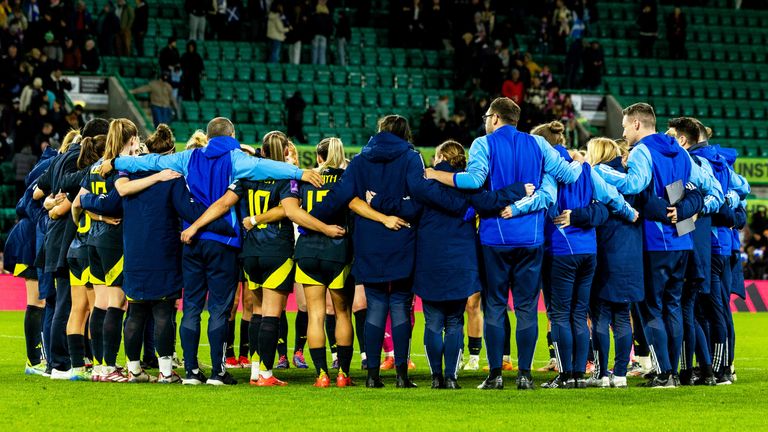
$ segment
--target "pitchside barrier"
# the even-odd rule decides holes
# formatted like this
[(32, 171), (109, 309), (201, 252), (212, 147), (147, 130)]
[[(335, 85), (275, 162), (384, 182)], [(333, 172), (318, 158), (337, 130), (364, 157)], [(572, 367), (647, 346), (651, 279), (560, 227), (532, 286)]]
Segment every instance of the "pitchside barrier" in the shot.
[[(734, 312), (768, 312), (768, 280), (749, 280), (744, 282), (747, 296), (745, 300), (733, 295), (731, 299), (731, 310)], [(0, 275), (0, 311), (23, 311), (26, 307), (26, 299), (25, 284), (23, 279), (11, 276), (12, 275)], [(290, 295), (286, 307), (288, 311), (296, 311), (296, 303), (293, 295)], [(545, 309), (542, 296), (540, 296), (538, 308), (540, 312), (545, 312)], [(415, 308), (418, 312), (422, 310), (420, 298), (416, 297)], [(509, 305), (512, 306), (511, 300)]]

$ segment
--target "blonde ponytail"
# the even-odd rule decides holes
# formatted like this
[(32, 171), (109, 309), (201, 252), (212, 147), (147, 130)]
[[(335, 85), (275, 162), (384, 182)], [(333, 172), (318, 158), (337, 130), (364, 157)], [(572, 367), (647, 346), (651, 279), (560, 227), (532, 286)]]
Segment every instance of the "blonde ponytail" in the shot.
[(116, 158), (123, 150), (125, 146), (129, 143), (131, 139), (138, 136), (138, 129), (132, 121), (124, 118), (115, 119), (110, 122), (109, 130), (107, 136), (106, 146), (104, 155), (104, 159), (107, 160)]
[(329, 168), (344, 168), (347, 163), (345, 152), (341, 139), (334, 137), (328, 137), (330, 138), (325, 138), (317, 144), (316, 151), (317, 155), (321, 157), (324, 162), (318, 166), (318, 171), (321, 172)]

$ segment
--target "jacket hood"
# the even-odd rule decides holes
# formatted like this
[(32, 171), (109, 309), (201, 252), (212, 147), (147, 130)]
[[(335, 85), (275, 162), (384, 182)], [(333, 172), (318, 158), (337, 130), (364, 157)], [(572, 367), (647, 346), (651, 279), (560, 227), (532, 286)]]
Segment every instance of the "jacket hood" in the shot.
[(234, 138), (226, 136), (218, 136), (220, 137), (215, 137), (209, 140), (208, 145), (199, 150), (204, 157), (208, 159), (214, 159), (219, 157), (232, 151), (240, 148), (239, 142)]
[(41, 161), (51, 158), (57, 155), (59, 153), (51, 147), (47, 147), (43, 153), (42, 154), (40, 160)]
[(706, 141), (693, 146), (689, 150), (690, 153), (698, 155), (708, 160), (713, 169), (718, 172), (724, 170), (727, 166), (727, 160), (720, 154), (715, 146), (709, 145)]
[(644, 137), (641, 141), (642, 143), (667, 157), (673, 158), (679, 155), (680, 153), (685, 151), (675, 138), (667, 135), (657, 133)]
[(459, 172), (462, 171), (454, 167), (449, 163), (446, 161), (442, 161), (434, 166), (433, 168), (438, 171), (450, 172), (452, 173)]
[(730, 148), (722, 147), (716, 144), (711, 147), (716, 149), (719, 154), (724, 157), (729, 166), (733, 166), (738, 156), (737, 150)]
[(412, 144), (388, 132), (382, 132), (373, 136), (362, 150), (360, 154), (363, 158), (375, 163), (389, 162), (397, 158), (408, 151), (414, 148)]

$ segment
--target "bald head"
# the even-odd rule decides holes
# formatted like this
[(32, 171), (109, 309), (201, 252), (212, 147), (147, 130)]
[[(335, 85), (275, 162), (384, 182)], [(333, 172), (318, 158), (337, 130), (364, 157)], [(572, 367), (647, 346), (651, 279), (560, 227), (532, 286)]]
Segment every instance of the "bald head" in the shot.
[(233, 123), (228, 119), (224, 117), (216, 117), (209, 122), (207, 126), (207, 132), (206, 132), (208, 139), (220, 136), (224, 136), (235, 137), (235, 129)]

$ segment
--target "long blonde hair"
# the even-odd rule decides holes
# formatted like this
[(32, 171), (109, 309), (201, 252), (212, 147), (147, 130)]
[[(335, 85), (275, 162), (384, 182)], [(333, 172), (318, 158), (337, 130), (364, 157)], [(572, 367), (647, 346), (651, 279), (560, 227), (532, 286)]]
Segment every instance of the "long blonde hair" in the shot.
[(318, 166), (317, 170), (321, 172), (329, 168), (342, 168), (346, 166), (347, 162), (342, 141), (336, 137), (328, 137), (319, 142), (316, 147), (316, 154), (324, 161)]
[(290, 142), (287, 136), (283, 132), (277, 131), (271, 131), (264, 135), (262, 142), (262, 157), (281, 162), (285, 162), (285, 154)]
[(586, 159), (592, 166), (611, 161), (618, 157), (623, 156), (624, 151), (620, 145), (615, 141), (609, 138), (603, 137), (597, 137), (588, 141), (587, 146), (587, 152)]
[(59, 153), (65, 153), (68, 149), (71, 144), (81, 137), (80, 133), (81, 133), (79, 129), (71, 129), (65, 136), (59, 149)]
[(125, 146), (129, 143), (131, 139), (138, 136), (138, 129), (132, 121), (124, 118), (111, 120), (107, 137), (104, 159), (107, 160), (116, 158), (123, 150)]

